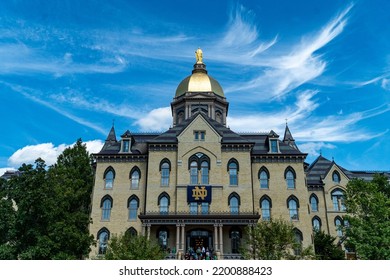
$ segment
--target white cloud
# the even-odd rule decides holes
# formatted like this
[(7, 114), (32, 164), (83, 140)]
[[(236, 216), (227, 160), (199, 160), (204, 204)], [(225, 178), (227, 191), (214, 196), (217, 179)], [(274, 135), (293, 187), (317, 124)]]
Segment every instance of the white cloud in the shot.
[(269, 132), (271, 129), (279, 132), (284, 131), (285, 121), (287, 119), (289, 123), (298, 124), (309, 116), (318, 106), (314, 98), (319, 91), (307, 90), (305, 91), (301, 91), (297, 93), (297, 100), (293, 105), (285, 107), (278, 111), (273, 111), (269, 113), (251, 114), (253, 115), (246, 114), (243, 116), (238, 116), (228, 117), (228, 124), (233, 130), (238, 131)]
[(301, 145), (300, 143), (299, 148), (302, 152), (307, 153), (311, 156), (318, 156), (321, 154), (321, 150), (324, 149), (334, 149), (337, 147), (334, 145), (329, 143), (319, 142), (307, 142), (302, 144)]
[(154, 109), (148, 113), (144, 116), (138, 116), (138, 120), (135, 123), (140, 126), (142, 130), (147, 131), (158, 131), (167, 130), (172, 124), (172, 119), (171, 108), (169, 107), (162, 107), (164, 108), (160, 108)]
[(349, 6), (320, 30), (315, 36), (305, 37), (299, 44), (291, 45), (282, 50), (282, 54), (272, 55), (272, 48), (266, 56), (256, 57), (247, 56), (247, 60), (240, 57), (241, 62), (247, 65), (251, 65), (258, 69), (258, 75), (251, 79), (240, 84), (236, 84), (226, 89), (226, 92), (243, 91), (251, 90), (257, 100), (264, 101), (270, 101), (274, 98), (280, 99), (285, 95), (301, 85), (310, 81), (320, 76), (325, 70), (328, 62), (320, 55), (316, 53), (340, 34), (345, 28), (347, 21), (346, 16), (353, 6)]
[(10, 167), (6, 167), (4, 168), (0, 168), (0, 177), (7, 171), (14, 171), (17, 169)]
[(363, 141), (376, 138), (384, 135), (388, 130), (374, 133), (364, 128), (358, 128), (356, 124), (361, 121), (383, 114), (390, 111), (390, 104), (385, 104), (365, 111), (346, 114), (343, 113), (334, 115), (326, 116), (313, 115), (312, 113), (319, 105), (314, 98), (319, 92), (308, 90), (298, 93), (297, 100), (294, 105), (283, 108), (278, 111), (274, 111), (267, 113), (262, 113), (249, 115), (228, 117), (228, 124), (233, 130), (238, 131), (268, 132), (272, 129), (279, 134), (284, 133), (285, 123), (285, 119), (288, 119), (289, 126), (295, 139), (299, 141), (318, 142), (350, 142)]
[[(34, 163), (37, 158), (41, 158), (45, 161), (48, 166), (53, 164), (56, 162), (57, 158), (66, 148), (74, 145), (74, 143), (70, 145), (66, 144), (61, 144), (56, 146), (52, 143), (43, 143), (41, 144), (33, 145), (29, 145), (22, 148), (16, 151), (8, 160), (8, 165), (16, 168), (22, 165), (23, 163), (30, 164)], [(103, 145), (103, 142), (100, 140), (93, 140), (84, 142), (89, 153), (94, 153), (99, 152)]]
[(382, 78), (381, 86), (382, 88), (388, 91), (390, 91), (390, 79), (388, 79), (384, 78), (383, 80)]

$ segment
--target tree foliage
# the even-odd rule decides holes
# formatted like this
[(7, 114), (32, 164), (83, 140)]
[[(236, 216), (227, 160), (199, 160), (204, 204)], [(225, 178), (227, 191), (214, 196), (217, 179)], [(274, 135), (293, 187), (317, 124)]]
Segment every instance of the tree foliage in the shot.
[(109, 260), (155, 260), (164, 259), (165, 254), (162, 249), (157, 243), (147, 239), (147, 237), (143, 236), (134, 235), (128, 234), (122, 235), (113, 235), (110, 239), (104, 259)]
[(360, 259), (374, 260), (381, 259), (390, 259), (390, 185), (388, 179), (382, 175), (376, 175), (372, 181), (368, 182), (361, 179), (354, 179), (348, 182), (345, 199), (345, 203), (348, 215), (344, 218), (348, 225), (345, 228), (347, 239), (347, 246), (354, 248), (355, 251)]
[(324, 231), (315, 231), (314, 234), (314, 245), (315, 255), (316, 259), (323, 260), (341, 260), (345, 259), (345, 254), (343, 250), (338, 246), (335, 243), (336, 237), (330, 235), (325, 233)]
[(74, 146), (67, 149), (59, 156), (56, 164), (48, 168), (42, 159), (37, 159), (34, 165), (23, 164), (19, 169), (22, 175), (13, 177), (9, 181), (4, 182), (1, 195), (0, 212), (6, 219), (1, 221), (0, 225), (2, 241), (0, 245), (0, 259), (82, 259), (88, 255), (93, 238), (89, 233), (88, 228), (90, 222), (89, 213), (90, 200), (93, 181), (93, 173), (90, 163), (90, 157), (84, 144), (79, 139)]
[(267, 221), (262, 221), (253, 226), (247, 226), (247, 237), (244, 241), (244, 244), (241, 249), (241, 252), (245, 259), (260, 259), (269, 260), (292, 259), (312, 258), (312, 248), (307, 248), (303, 249), (300, 243), (298, 243), (295, 234), (293, 225), (285, 220), (277, 219)]

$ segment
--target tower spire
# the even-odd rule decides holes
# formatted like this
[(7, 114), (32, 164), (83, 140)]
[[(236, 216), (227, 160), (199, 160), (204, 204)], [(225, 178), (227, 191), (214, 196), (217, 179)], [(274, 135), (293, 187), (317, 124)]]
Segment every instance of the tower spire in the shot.
[(294, 139), (290, 130), (287, 123), (287, 118), (286, 120), (286, 124), (284, 136), (283, 141), (285, 143), (297, 150), (299, 150), (295, 143), (295, 139)]

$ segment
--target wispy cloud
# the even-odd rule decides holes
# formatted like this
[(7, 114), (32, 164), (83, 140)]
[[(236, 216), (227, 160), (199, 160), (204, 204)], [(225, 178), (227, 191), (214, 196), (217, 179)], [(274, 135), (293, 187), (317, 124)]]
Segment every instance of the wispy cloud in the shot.
[(20, 94), (29, 100), (33, 102), (41, 105), (52, 110), (61, 115), (79, 124), (83, 125), (92, 129), (104, 135), (107, 133), (105, 129), (89, 121), (77, 116), (70, 113), (65, 110), (65, 108), (58, 107), (47, 101), (43, 100), (38, 96), (42, 94), (37, 94), (35, 89), (28, 88), (0, 81), (0, 83), (6, 86), (15, 92)]
[(322, 151), (322, 149), (334, 149), (338, 148), (334, 145), (329, 143), (321, 142), (307, 142), (299, 145), (299, 149), (303, 152), (315, 157), (320, 155)]
[(257, 131), (267, 132), (272, 129), (281, 134), (284, 130), (284, 122), (286, 118), (293, 133), (294, 138), (302, 142), (350, 142), (363, 141), (376, 138), (381, 136), (388, 132), (388, 130), (372, 133), (374, 132), (356, 125), (361, 121), (390, 112), (390, 104), (385, 104), (365, 111), (346, 114), (329, 115), (329, 116), (314, 115), (313, 113), (319, 104), (315, 99), (318, 93), (317, 91), (304, 91), (299, 93), (297, 100), (294, 105), (288, 106), (280, 110), (276, 110), (268, 113), (260, 113), (242, 116), (234, 116), (228, 118), (228, 125), (235, 130), (240, 131), (244, 126), (247, 131)]
[[(322, 28), (313, 36), (307, 36), (302, 38), (300, 43), (285, 48), (286, 54), (272, 54), (272, 49), (267, 52), (267, 56), (254, 57), (248, 56), (248, 59), (243, 60), (247, 65), (251, 65), (258, 68), (258, 75), (247, 81), (233, 85), (225, 91), (229, 92), (239, 92), (252, 90), (253, 97), (260, 101), (270, 101), (274, 99), (279, 99), (296, 88), (303, 84), (313, 80), (323, 74), (328, 63), (321, 54), (318, 54), (319, 50), (325, 46), (340, 34), (344, 29), (347, 23), (347, 15), (354, 5), (350, 5)], [(249, 29), (252, 34), (255, 30)]]

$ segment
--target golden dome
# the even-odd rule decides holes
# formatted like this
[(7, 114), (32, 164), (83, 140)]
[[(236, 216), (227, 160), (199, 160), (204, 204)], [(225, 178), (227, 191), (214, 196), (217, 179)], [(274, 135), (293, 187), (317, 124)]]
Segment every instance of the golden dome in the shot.
[(191, 75), (187, 77), (183, 80), (181, 82), (177, 88), (175, 96), (178, 97), (188, 92), (212, 92), (218, 96), (225, 97), (223, 90), (219, 83), (214, 78), (210, 77), (207, 73), (206, 66), (202, 60), (202, 53), (199, 48), (196, 52), (196, 57), (197, 61), (195, 65)]

